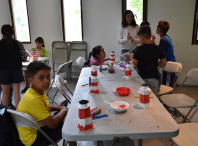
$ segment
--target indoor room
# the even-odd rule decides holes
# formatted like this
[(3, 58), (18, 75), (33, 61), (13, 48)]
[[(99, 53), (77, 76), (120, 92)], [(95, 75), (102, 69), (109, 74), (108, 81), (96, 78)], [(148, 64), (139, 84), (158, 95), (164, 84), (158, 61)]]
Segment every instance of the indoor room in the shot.
[(0, 0), (0, 25), (1, 29), (0, 50), (0, 82), (1, 86), (0, 103), (0, 145), (5, 146), (35, 145), (84, 146), (192, 146), (198, 145), (196, 136), (198, 129), (198, 116), (197, 112), (198, 92), (198, 40), (198, 0), (165, 0), (71, 0)]

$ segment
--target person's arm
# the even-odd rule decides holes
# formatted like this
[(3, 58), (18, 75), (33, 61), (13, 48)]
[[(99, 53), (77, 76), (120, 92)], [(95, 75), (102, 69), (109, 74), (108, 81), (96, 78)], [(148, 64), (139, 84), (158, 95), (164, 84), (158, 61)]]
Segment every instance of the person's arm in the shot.
[(55, 117), (50, 116), (43, 120), (42, 121), (46, 126), (52, 129), (53, 129), (59, 125), (61, 121), (63, 121), (66, 115), (68, 110), (66, 109), (62, 109), (58, 114), (54, 116)]
[(161, 47), (160, 46), (158, 50), (159, 52), (159, 57), (160, 61), (158, 62), (158, 66), (161, 67), (165, 66), (166, 64), (166, 60), (165, 55)]
[(161, 67), (167, 66), (166, 65), (166, 58), (162, 58), (164, 59), (160, 59), (159, 63), (158, 61), (158, 66)]
[(132, 38), (134, 42), (140, 43), (139, 37), (137, 36), (137, 32), (140, 27), (139, 25), (136, 25), (135, 30), (136, 28), (135, 33), (136, 33), (135, 36), (137, 37), (133, 38)]
[(105, 58), (105, 60), (103, 61), (110, 60), (110, 58)]
[(123, 44), (127, 42), (128, 40), (126, 36), (124, 39), (123, 32), (124, 31), (122, 26), (120, 26), (118, 32), (118, 42), (119, 44)]
[(133, 65), (137, 67), (138, 63), (138, 60), (132, 58), (132, 61)]
[(164, 37), (160, 40), (160, 44), (159, 45), (162, 49), (164, 53), (165, 55), (168, 47), (168, 40)]
[(51, 112), (52, 111), (59, 111), (63, 109), (69, 109), (66, 107), (54, 106), (50, 105)]
[(45, 48), (44, 47), (43, 57), (49, 57), (49, 54), (47, 49)]
[(26, 52), (22, 43), (17, 40), (16, 40), (18, 45), (20, 49), (21, 61), (24, 62), (27, 60), (27, 56)]

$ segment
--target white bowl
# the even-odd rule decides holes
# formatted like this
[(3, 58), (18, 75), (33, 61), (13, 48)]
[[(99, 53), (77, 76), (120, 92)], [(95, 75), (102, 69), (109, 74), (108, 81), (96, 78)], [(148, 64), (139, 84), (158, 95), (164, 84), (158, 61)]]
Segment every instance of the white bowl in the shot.
[[(122, 112), (125, 111), (129, 107), (129, 104), (127, 102), (124, 102), (124, 101), (115, 101), (115, 102), (113, 102), (110, 105), (116, 111), (118, 112)], [(117, 106), (120, 106), (120, 105), (125, 105), (125, 108), (119, 108)], [(118, 105), (116, 106), (116, 105)]]

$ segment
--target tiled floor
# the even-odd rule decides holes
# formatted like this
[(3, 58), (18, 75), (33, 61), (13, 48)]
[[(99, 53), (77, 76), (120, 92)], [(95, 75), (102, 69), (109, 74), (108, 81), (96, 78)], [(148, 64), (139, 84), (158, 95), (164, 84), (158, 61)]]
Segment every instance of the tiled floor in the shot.
[[(144, 139), (143, 142), (143, 146), (170, 146), (171, 144), (167, 138), (163, 138), (165, 139)], [(182, 88), (179, 93), (182, 93), (190, 96), (195, 99), (198, 99), (198, 87), (182, 87)], [(123, 146), (123, 143), (126, 146), (138, 146), (138, 140), (132, 140), (128, 138), (119, 138), (119, 141), (122, 143), (116, 143), (116, 145), (114, 146)], [(79, 141), (77, 142), (78, 146), (96, 146), (96, 143), (92, 141)], [(71, 90), (72, 91), (76, 90), (75, 89), (76, 84), (78, 79), (76, 78), (77, 79), (72, 79), (72, 81), (68, 82), (68, 86)], [(58, 92), (55, 98), (55, 101), (59, 104), (60, 102), (64, 100), (64, 99), (61, 93), (59, 92)], [(104, 146), (111, 146), (116, 140), (115, 138), (114, 140), (108, 141), (104, 141)], [(50, 95), (52, 96), (55, 93), (56, 89), (52, 89), (49, 94)], [(177, 122), (181, 122), (182, 118), (180, 117), (179, 116), (176, 120)], [(24, 87), (25, 85), (24, 81), (21, 85), (21, 91)], [(61, 146), (62, 145), (62, 141), (61, 141), (57, 144)], [(175, 91), (177, 91), (178, 87), (177, 86)], [(21, 94), (21, 98), (23, 95), (24, 94)], [(14, 104), (14, 101), (13, 102)]]

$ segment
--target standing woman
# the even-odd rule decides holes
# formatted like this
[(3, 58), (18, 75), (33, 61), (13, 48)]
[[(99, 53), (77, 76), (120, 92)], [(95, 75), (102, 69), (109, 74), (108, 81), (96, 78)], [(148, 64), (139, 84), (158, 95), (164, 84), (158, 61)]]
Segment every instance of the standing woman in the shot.
[(139, 25), (137, 25), (135, 20), (133, 12), (130, 10), (126, 10), (124, 14), (121, 26), (119, 27), (118, 34), (118, 43), (121, 44), (122, 50), (121, 49), (121, 54), (125, 54), (127, 52), (131, 50), (136, 50), (134, 49), (138, 46), (139, 40), (139, 39), (137, 35), (137, 32), (139, 28)]
[(10, 25), (3, 25), (1, 29), (1, 32), (3, 36), (2, 40), (0, 40), (0, 83), (2, 88), (3, 94), (2, 99), (2, 103), (3, 105), (8, 106), (9, 87), (12, 82), (13, 86), (13, 91), (15, 99), (15, 103), (16, 109), (20, 100), (20, 83), (24, 81), (23, 75), (22, 72), (22, 62), (27, 60), (27, 55), (22, 43), (17, 40), (13, 39), (14, 30), (12, 26)]

